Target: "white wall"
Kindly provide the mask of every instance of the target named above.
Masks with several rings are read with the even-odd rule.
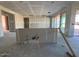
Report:
[[[70,29],[69,28],[70,32],[69,30],[69,35],[73,36],[74,34],[74,25],[71,25],[75,23],[75,19],[76,11],[79,10],[79,2],[76,2],[72,4],[71,14],[71,18]]]
[[[4,36],[3,31],[2,21],[1,18],[2,20],[1,13],[1,9],[0,11],[0,37],[3,37]]]
[[[16,36],[17,42],[18,43],[28,42],[27,41],[28,38],[29,42],[30,42],[33,43],[31,42],[36,43],[56,43],[57,41],[57,30],[59,29],[53,28],[54,29],[46,28],[33,28],[29,29],[25,28],[27,29],[17,29],[16,32],[17,38]],[[37,41],[36,39],[34,40],[33,41],[33,37],[35,37],[35,36],[39,37]]]
[[[15,25],[16,23],[15,28],[23,28],[24,27],[23,20],[23,16],[18,13],[15,12],[5,7],[1,6],[0,7],[0,37],[3,37],[4,35],[2,24],[2,20],[1,15],[2,17],[1,13],[1,9],[2,10],[15,15]]]
[[[34,17],[29,17],[29,28],[49,28],[50,26],[50,19],[48,17],[36,16],[37,17],[32,16]]]
[[[75,17],[77,8],[79,11],[79,2],[76,2],[72,3],[72,4],[67,13],[68,15],[67,16],[67,20],[68,20],[66,24],[67,25],[66,32],[68,35],[69,36],[74,36],[74,25],[73,25],[75,22]]]
[[[24,28],[24,25],[23,16],[19,14],[15,14],[15,25],[16,29],[20,28]]]
[[[59,12],[55,14],[60,14],[64,12],[66,13],[66,24],[65,27],[66,25],[65,30],[65,34],[68,36],[73,36],[74,34],[74,25],[71,25],[75,23],[75,18],[76,10],[78,9],[79,11],[79,2],[73,2],[73,3],[68,6],[67,5],[64,9],[63,7],[60,11],[57,11]]]
[[[73,36],[74,31],[72,30],[74,30],[74,26],[71,24],[74,23],[75,17],[74,19],[75,15],[75,7],[77,7],[73,5],[75,4],[71,4],[69,5],[64,8],[63,8],[54,15],[54,16],[58,14],[60,14],[60,15],[65,12],[66,13],[66,17],[65,30],[65,35],[69,36]]]
[[[1,6],[0,5],[0,9],[9,13],[11,13],[15,15],[15,25],[16,23],[15,28],[23,28],[24,27],[23,20],[23,16],[20,14],[9,9],[5,7]]]
[[[43,17],[37,16],[33,17],[35,16],[31,17],[29,17],[29,28],[49,28],[50,26],[50,19],[47,17]],[[16,26],[15,24],[16,29],[20,28],[24,28],[24,20],[22,15],[16,14],[15,15],[15,22]]]

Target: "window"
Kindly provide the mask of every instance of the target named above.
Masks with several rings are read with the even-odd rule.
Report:
[[[79,36],[79,10],[76,10],[75,20],[74,29],[74,36]]]
[[[52,18],[52,28],[59,28],[60,22],[60,15],[58,15]]]
[[[65,31],[65,25],[66,17],[66,13],[62,13],[64,14],[61,14],[61,18],[60,27],[62,32],[64,33]]]

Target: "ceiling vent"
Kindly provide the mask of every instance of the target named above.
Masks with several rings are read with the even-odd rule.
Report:
[[[47,12],[50,13],[52,12]]]
[[[52,4],[56,1],[51,1],[51,5]]]
[[[24,3],[24,1],[19,1],[19,3]]]

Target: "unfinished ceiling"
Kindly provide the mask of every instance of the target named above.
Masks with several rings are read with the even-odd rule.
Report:
[[[42,16],[46,15],[46,16],[54,14],[56,12],[62,8],[66,6],[71,2],[67,1],[69,2],[65,1],[0,1],[0,5],[1,5],[14,11],[23,15],[24,16],[30,16],[28,15],[33,16],[37,15]]]

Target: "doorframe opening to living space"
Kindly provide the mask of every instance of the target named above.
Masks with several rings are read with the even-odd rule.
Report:
[[[75,36],[79,37],[79,10],[76,10],[75,19],[74,30],[74,36]]]
[[[2,21],[3,31],[5,32],[9,32],[9,27],[8,16],[4,15],[2,15]]]

